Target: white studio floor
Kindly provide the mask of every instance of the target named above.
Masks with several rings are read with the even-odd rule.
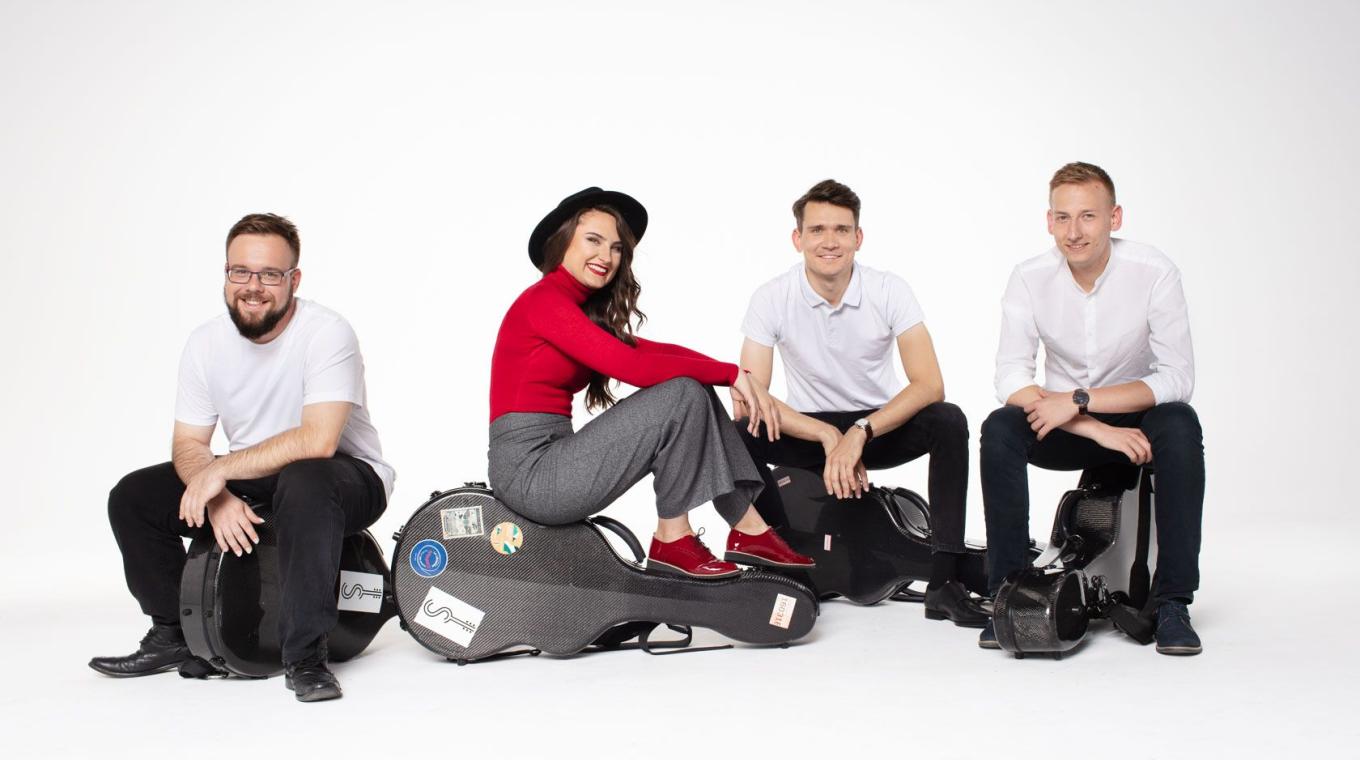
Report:
[[[870,609],[829,601],[809,639],[787,650],[749,648],[659,657],[631,651],[566,658],[524,657],[458,667],[424,650],[391,621],[364,656],[336,667],[347,695],[336,703],[296,704],[280,680],[185,681],[172,674],[125,680],[100,677],[84,665],[90,655],[129,652],[146,627],[115,577],[100,578],[101,593],[82,604],[19,597],[9,601],[0,641],[8,660],[0,753],[5,757],[156,757],[325,756],[315,751],[456,757],[812,757],[878,751],[913,757],[1203,757],[1354,756],[1360,732],[1355,721],[1357,658],[1349,644],[1358,621],[1353,591],[1340,587],[1347,560],[1339,551],[1318,551],[1311,567],[1283,565],[1310,536],[1276,533],[1268,550],[1261,531],[1246,525],[1238,536],[1215,536],[1204,589],[1192,611],[1207,651],[1196,658],[1171,658],[1138,646],[1104,625],[1063,661],[1033,658],[1020,661],[975,647],[975,632],[923,619],[919,605],[889,602]]]

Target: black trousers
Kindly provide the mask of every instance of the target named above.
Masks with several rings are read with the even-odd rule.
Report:
[[[367,463],[340,453],[331,459],[302,460],[287,465],[276,475],[260,479],[228,482],[229,490],[249,498],[271,503],[272,520],[279,551],[281,594],[280,635],[285,663],[295,663],[316,651],[320,639],[336,625],[338,612],[335,587],[343,538],[373,525],[386,508],[386,497],[381,480]],[[185,488],[170,462],[135,471],[122,479],[110,492],[108,507],[110,523],[122,556],[127,585],[143,611],[159,624],[178,625],[180,580],[187,556],[181,538],[212,534],[210,527],[192,528],[178,518],[179,504]]]
[[[1075,470],[1129,460],[1123,453],[1103,448],[1089,439],[1056,429],[1040,442],[1020,407],[1006,406],[993,412],[983,424],[981,438],[981,474],[987,529],[989,589],[994,594],[1009,573],[1028,565],[1029,511],[1028,464],[1051,470]],[[1198,556],[1200,549],[1205,476],[1202,430],[1195,411],[1188,404],[1177,402],[1158,405],[1139,413],[1091,415],[1108,425],[1140,428],[1150,441],[1156,472],[1155,516],[1158,554],[1154,594],[1157,599],[1179,599],[1189,604],[1199,584]]]
[[[929,453],[928,495],[933,529],[933,547],[935,551],[963,553],[968,466],[968,431],[966,417],[960,408],[948,402],[938,402],[926,406],[899,428],[875,437],[864,449],[861,459],[868,470],[893,468]],[[779,491],[767,465],[781,465],[821,471],[825,464],[825,453],[820,443],[784,436],[774,442],[748,434],[745,419],[737,423],[749,452],[757,465],[766,486],[755,503],[763,512],[767,506],[781,512]],[[807,415],[831,425],[844,432],[858,419],[877,410],[811,413]]]

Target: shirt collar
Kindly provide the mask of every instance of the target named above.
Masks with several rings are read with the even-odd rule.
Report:
[[[857,262],[852,265],[852,276],[846,290],[841,299],[840,306],[847,306],[858,307],[861,301],[862,291],[861,271]],[[800,268],[800,281],[802,294],[809,307],[815,308],[824,305],[833,310],[840,307],[831,307],[831,304],[813,289],[808,279],[806,268]]]
[[[1096,280],[1090,292],[1083,290],[1076,280],[1061,251],[1055,246],[1054,250],[1060,260],[1060,268],[1074,289],[1083,296],[1093,296],[1099,292],[1104,282],[1109,278],[1111,273],[1117,267],[1117,239],[1111,237],[1109,258],[1105,267],[1101,274]]]

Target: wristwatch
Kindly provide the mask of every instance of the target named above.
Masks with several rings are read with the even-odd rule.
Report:
[[[1079,388],[1073,391],[1072,396],[1073,403],[1077,405],[1079,415],[1088,415],[1089,393],[1084,389]]]
[[[853,424],[864,432],[866,436],[866,444],[873,439],[874,435],[873,429],[867,417],[855,420]]]

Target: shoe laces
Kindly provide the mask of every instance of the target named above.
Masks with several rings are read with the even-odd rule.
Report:
[[[175,632],[176,626],[154,624],[139,642],[139,647],[144,648],[149,644],[172,646],[184,643],[182,633],[176,637]]]
[[[703,555],[707,556],[707,560],[715,560],[716,558],[702,540],[702,536],[706,533],[706,528],[700,527],[698,531],[692,536],[695,542],[701,550]]]

